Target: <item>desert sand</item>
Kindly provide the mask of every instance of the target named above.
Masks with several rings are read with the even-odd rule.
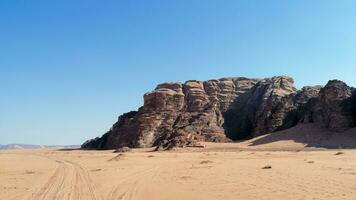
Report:
[[[212,144],[206,143],[206,148],[189,148],[160,152],[153,152],[148,149],[141,149],[123,153],[113,153],[113,151],[90,151],[49,149],[29,150],[12,150],[0,151],[0,199],[8,200],[17,199],[39,200],[44,199],[104,199],[111,200],[115,199],[162,200],[203,199],[207,200],[228,199],[356,199],[356,150],[342,150],[312,149],[304,148],[297,150],[290,150],[302,146],[292,141],[283,141],[284,146],[291,147],[287,150],[273,149],[270,142],[268,148],[253,148],[249,149],[247,143],[237,144]],[[282,144],[277,142],[276,147]]]
[[[90,151],[63,149],[11,150],[0,151],[0,200],[22,199],[29,200],[54,199],[63,200],[70,199],[74,200],[81,199],[124,200],[135,199],[139,200],[204,199],[208,200],[225,199],[348,199],[356,199],[356,149],[354,148],[356,131],[352,129],[344,133],[333,133],[307,124],[294,127],[288,130],[265,135],[246,141],[234,143],[200,143],[206,148],[191,148],[175,149],[171,151],[153,151],[153,149],[133,149],[128,152],[116,153],[112,150],[102,151]],[[354,147],[349,149],[341,149],[345,147]]]

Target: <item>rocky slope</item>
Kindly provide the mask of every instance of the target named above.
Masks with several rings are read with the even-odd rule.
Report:
[[[293,78],[283,76],[262,79],[250,79],[241,77],[235,78],[223,78],[218,80],[200,81],[191,80],[184,83],[164,83],[157,86],[155,90],[144,95],[144,105],[137,111],[133,111],[122,115],[109,131],[102,136],[85,142],[81,147],[87,149],[112,149],[126,146],[131,147],[154,147],[166,149],[194,145],[199,141],[216,142],[225,142],[249,138],[293,127],[299,123],[315,123],[320,126],[327,128],[333,131],[343,131],[355,126],[356,106],[355,90],[344,83],[336,80],[331,81],[325,86],[304,87],[300,90],[295,89]]]

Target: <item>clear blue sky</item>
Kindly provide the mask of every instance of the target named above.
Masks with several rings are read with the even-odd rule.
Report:
[[[111,1],[87,0],[42,0],[1,0],[0,8],[0,143],[67,144],[80,144],[85,140],[102,134],[111,127],[121,113],[137,109],[142,103],[142,95],[154,88],[157,83],[168,81],[184,81],[190,79],[203,80],[228,76],[267,77],[275,75],[288,75],[294,77],[298,88],[304,85],[326,84],[327,80],[337,78],[346,81],[349,85],[356,86],[356,1],[350,0],[229,0],[115,0]]]

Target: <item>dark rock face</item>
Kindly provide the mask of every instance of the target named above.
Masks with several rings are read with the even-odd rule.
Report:
[[[313,104],[313,103],[318,96],[322,86],[318,86],[310,87],[312,86],[307,86],[305,87],[304,87],[296,93],[288,96],[287,101],[290,103],[286,104],[285,105],[282,101],[279,106],[283,108],[284,107],[285,107],[289,108],[287,113],[283,121],[283,124],[276,130],[278,131],[290,128],[297,125],[299,123],[308,122],[310,121],[307,114],[308,112],[311,108]]]
[[[293,106],[293,101],[287,97],[293,94],[296,94],[297,92],[293,85],[293,80],[289,77],[274,77],[270,79],[265,79],[260,81],[246,93],[236,98],[232,105],[230,107],[225,113],[225,122],[224,126],[228,137],[234,140],[243,139],[268,133],[276,130],[283,125],[283,120],[288,112]]]
[[[289,128],[295,126],[303,117],[305,108],[310,99],[317,97],[321,88],[320,86],[310,87],[305,87],[299,91],[293,86],[294,82],[290,77],[274,77],[271,79],[265,79],[254,86],[250,91],[239,97],[235,101],[227,112],[225,112],[225,125],[226,135],[234,140],[244,139],[261,135]]]
[[[191,80],[183,84],[179,83],[164,83],[157,86],[155,90],[144,95],[144,105],[137,111],[130,112],[122,115],[109,131],[100,138],[90,140],[83,144],[81,148],[90,149],[114,149],[124,147],[148,147],[157,146],[157,148],[169,149],[175,147],[181,147],[193,145],[200,141],[219,142],[227,142],[233,140],[245,139],[289,128],[301,123],[309,123],[314,122],[332,130],[344,130],[355,126],[355,118],[356,99],[352,89],[340,81],[330,81],[323,89],[321,86],[305,87],[298,91],[294,86],[294,82],[292,78],[284,76],[262,79],[234,78],[223,78],[218,80],[200,81]]]
[[[352,88],[353,92],[352,100],[353,104],[352,102],[353,106],[351,107],[353,107],[352,111],[353,110],[354,121],[356,125],[356,89],[354,88]]]
[[[315,104],[311,110],[311,122],[316,123],[330,130],[335,131],[344,131],[355,126],[353,111],[352,92],[352,88],[346,85],[343,81],[333,80],[328,82],[326,86],[322,88],[318,97]]]

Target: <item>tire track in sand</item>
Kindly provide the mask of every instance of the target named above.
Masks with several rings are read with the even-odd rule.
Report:
[[[96,194],[94,185],[89,175],[88,171],[78,164],[70,161],[64,160],[56,160],[57,166],[54,172],[44,185],[33,194],[29,199],[38,200],[64,200],[62,199],[71,200],[81,200],[79,199],[88,200],[101,200],[100,196]]]
[[[157,173],[157,167],[153,167],[146,170],[140,170],[121,178],[121,179],[111,191],[108,196],[108,199],[127,200],[133,200],[140,199],[138,196],[139,192],[149,184],[153,179]]]

